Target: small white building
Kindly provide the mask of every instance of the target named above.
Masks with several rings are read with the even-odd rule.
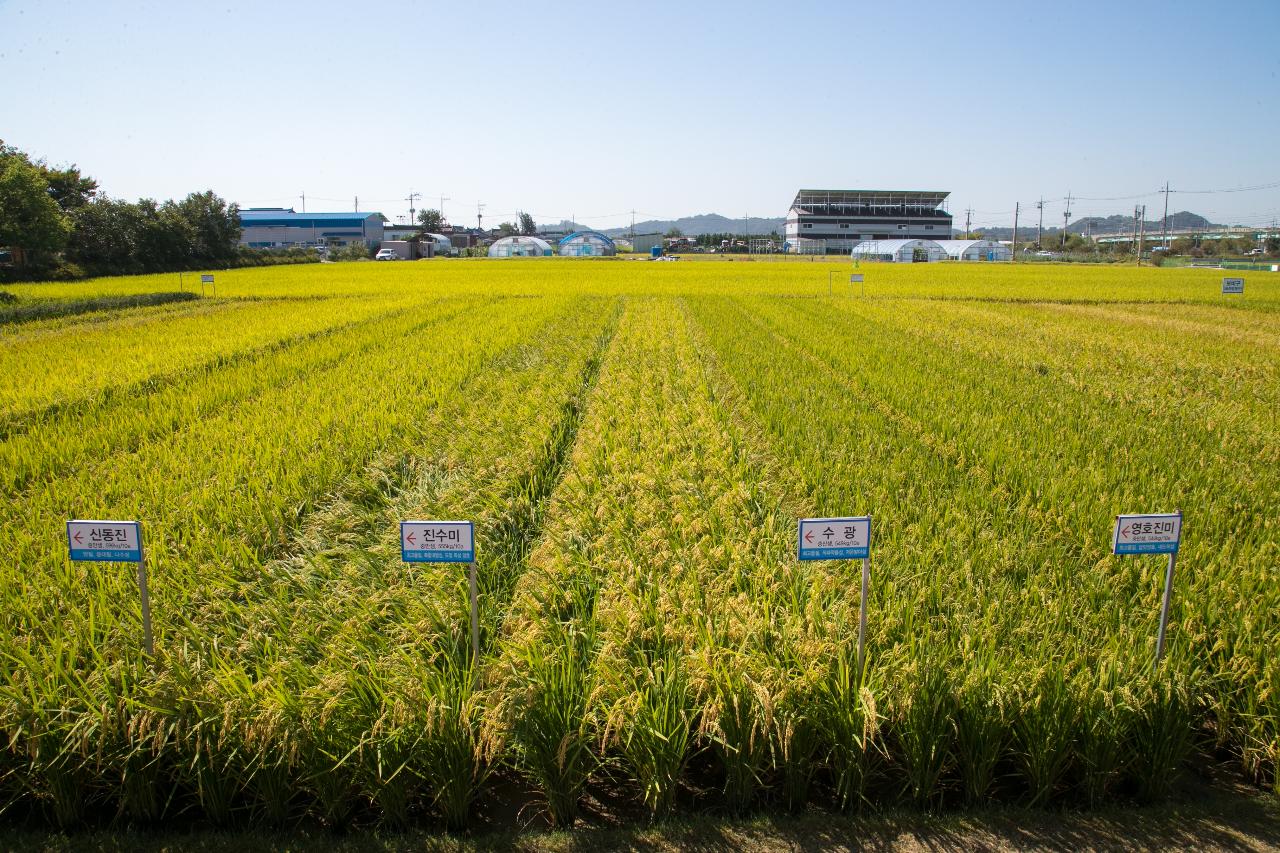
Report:
[[[963,261],[1010,261],[1012,257],[1012,251],[1010,247],[993,240],[975,239],[973,240],[940,240],[935,242],[944,249],[949,259]]]
[[[549,243],[537,237],[520,235],[516,235],[499,239],[490,246],[488,252],[488,257],[496,258],[553,256],[553,249]]]
[[[852,249],[851,258],[858,260],[878,261],[904,263],[941,261],[946,259],[947,252],[936,241],[917,239],[896,239],[892,240],[864,241],[859,243]]]

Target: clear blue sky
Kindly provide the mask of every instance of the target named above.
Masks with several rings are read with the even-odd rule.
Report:
[[[1168,179],[1176,191],[1276,185],[1261,191],[1172,196],[1170,210],[1189,209],[1219,221],[1267,223],[1280,216],[1280,0],[1219,5],[1204,2],[914,3],[907,12],[882,2],[483,3],[187,2],[79,2],[0,0],[0,138],[54,164],[77,163],[112,196],[170,198],[208,187],[243,206],[296,205],[305,190],[310,210],[348,209],[357,194],[363,208],[403,215],[412,189],[434,208],[443,193],[450,219],[473,223],[478,200],[489,225],[527,209],[541,222],[571,216],[600,228],[626,224],[634,207],[640,219],[709,212],[781,217],[799,187],[947,189],[959,220],[971,206],[976,224],[1011,223],[1014,204],[1046,197],[1046,222],[1059,223],[1066,192],[1093,200],[1153,192]],[[1134,199],[1080,201],[1073,214],[1131,213]],[[1162,198],[1146,196],[1149,219],[1159,216]]]

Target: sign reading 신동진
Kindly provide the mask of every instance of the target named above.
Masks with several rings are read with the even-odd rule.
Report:
[[[799,523],[799,543],[798,556],[800,560],[863,559],[868,558],[871,533],[871,520],[869,516],[820,519],[801,519]]]
[[[124,562],[138,562],[142,560],[141,540],[138,523],[134,521],[92,520],[71,520],[66,523],[68,544],[71,560],[80,561]]]
[[[1175,554],[1179,551],[1182,517],[1180,513],[1172,513],[1117,516],[1113,539],[1113,553],[1118,555],[1129,554]]]
[[[402,550],[402,561],[407,562],[472,562],[475,558],[473,531],[473,523],[468,521],[403,521],[400,526]]]

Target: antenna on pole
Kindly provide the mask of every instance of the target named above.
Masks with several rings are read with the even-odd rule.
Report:
[[[440,205],[439,209],[441,224],[445,223],[444,203],[452,198],[441,195],[440,198]]]
[[[421,197],[419,193],[411,192],[406,200],[409,202],[410,220],[409,224],[412,226],[416,223],[415,211],[415,202],[417,198]]]
[[[1070,207],[1072,199],[1070,190],[1066,199],[1066,208],[1064,211],[1064,225],[1061,244],[1064,251],[1067,237],[1067,228],[1069,223],[1070,213]]]
[[[485,206],[484,204],[477,202],[477,230],[482,230],[482,212]]]

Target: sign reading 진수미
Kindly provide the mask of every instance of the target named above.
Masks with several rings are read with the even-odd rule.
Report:
[[[871,520],[869,516],[820,519],[801,519],[799,523],[799,543],[798,556],[800,560],[857,559],[868,559],[871,533]]]
[[[68,546],[71,560],[78,561],[123,562],[140,562],[142,558],[141,540],[138,523],[134,521],[92,520],[72,520],[66,522]]]
[[[400,526],[402,550],[402,561],[407,562],[472,562],[475,558],[473,531],[473,523],[469,521],[403,521]]]
[[[1129,554],[1175,554],[1179,551],[1182,519],[1182,514],[1174,513],[1117,516],[1113,539],[1113,553],[1118,555]]]

